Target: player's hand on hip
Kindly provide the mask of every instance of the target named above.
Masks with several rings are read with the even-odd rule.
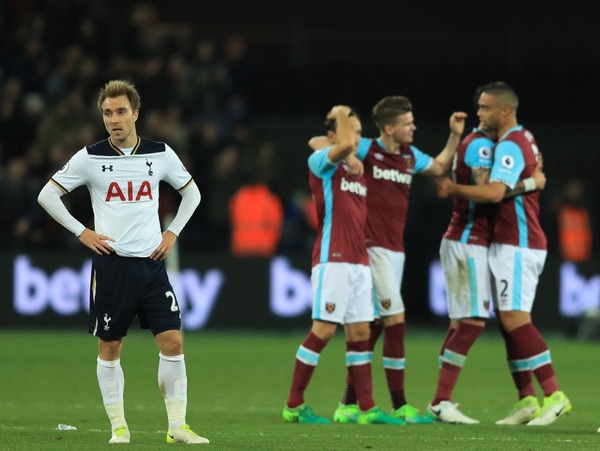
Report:
[[[107,255],[115,251],[108,243],[108,241],[114,242],[115,240],[105,235],[97,233],[95,231],[85,228],[83,232],[79,235],[79,239],[85,246],[89,248],[95,253],[99,255],[105,254]]]
[[[155,260],[165,260],[168,255],[170,251],[173,247],[177,238],[177,236],[173,232],[166,230],[162,235],[162,240],[160,244],[150,257],[150,259]]]

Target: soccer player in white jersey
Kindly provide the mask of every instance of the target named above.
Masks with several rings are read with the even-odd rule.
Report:
[[[336,106],[329,113],[325,124],[329,145],[312,153],[308,160],[309,170],[309,181],[319,220],[317,237],[313,248],[311,281],[313,288],[313,323],[310,331],[296,352],[295,364],[288,398],[283,410],[283,418],[285,422],[316,424],[329,424],[330,420],[314,413],[313,409],[304,403],[304,394],[319,360],[321,352],[334,334],[338,324],[344,326],[346,337],[346,365],[354,383],[357,395],[359,410],[357,422],[361,424],[392,424],[403,425],[404,421],[392,417],[376,406],[372,396],[371,360],[369,353],[369,324],[373,319],[373,305],[371,299],[371,277],[365,240],[366,202],[367,188],[361,171],[351,172],[344,161],[356,148],[356,143],[361,131],[361,125],[357,116],[346,106]]]
[[[383,364],[392,405],[392,415],[409,423],[420,424],[432,423],[433,419],[408,403],[405,394],[405,308],[401,293],[401,288],[405,257],[404,246],[404,231],[412,179],[415,174],[438,176],[445,174],[450,170],[452,159],[464,128],[465,112],[455,112],[450,119],[451,133],[443,150],[434,158],[422,152],[412,144],[415,127],[412,105],[408,98],[401,96],[386,96],[373,107],[373,119],[380,132],[380,137],[376,139],[361,138],[356,155],[364,164],[364,171],[368,189],[366,239],[370,266],[372,271],[377,321],[372,323],[369,349],[372,353],[383,327]],[[356,394],[349,375],[342,400],[334,414],[334,421],[351,424],[357,420]],[[324,137],[314,137],[308,143],[313,148],[321,142]]]
[[[533,134],[517,123],[518,97],[510,86],[502,82],[495,82],[482,87],[478,102],[478,117],[483,128],[495,131],[499,139],[494,150],[494,158],[489,183],[481,185],[456,184],[446,178],[438,183],[437,189],[439,197],[456,196],[475,202],[496,203],[493,219],[493,233],[489,253],[489,264],[492,276],[492,293],[506,348],[509,367],[519,393],[519,399],[507,417],[498,421],[497,424],[549,425],[572,409],[571,403],[559,386],[554,370],[549,350],[541,334],[532,322],[531,314],[538,280],[544,265],[546,256],[546,238],[539,222],[539,191],[534,190],[533,181],[527,181],[535,171],[541,157]],[[534,393],[531,371],[545,394],[541,410]],[[524,181],[526,193],[513,197],[506,197],[507,190],[514,189],[519,181]]]
[[[205,444],[210,442],[194,433],[186,423],[187,395],[187,379],[181,331],[181,315],[175,294],[167,276],[164,261],[179,235],[200,202],[200,193],[193,179],[172,149],[167,144],[140,138],[135,130],[141,104],[139,93],[132,83],[121,80],[111,80],[99,92],[97,101],[109,138],[79,150],[50,180],[39,193],[38,201],[56,221],[76,235],[82,243],[94,252],[91,275],[89,332],[98,338],[97,377],[105,409],[111,423],[112,435],[108,443],[130,443],[130,432],[125,417],[123,397],[125,380],[120,361],[123,340],[135,317],[139,319],[142,328],[151,330],[159,347],[158,382],[166,407],[168,423],[167,443]],[[88,229],[68,212],[60,197],[85,184],[89,190],[94,214],[94,230]],[[161,232],[158,212],[159,184],[162,179],[177,189],[182,197],[176,216],[165,231]]]

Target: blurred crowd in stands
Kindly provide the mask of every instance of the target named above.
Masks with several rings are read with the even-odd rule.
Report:
[[[119,77],[134,82],[141,93],[142,105],[137,125],[138,133],[146,138],[167,142],[180,156],[201,189],[202,201],[179,242],[189,250],[228,252],[241,256],[310,252],[317,221],[307,185],[298,186],[301,179],[290,177],[288,149],[278,149],[276,142],[257,135],[252,123],[253,105],[261,105],[255,89],[256,74],[250,46],[244,35],[223,32],[204,34],[190,23],[164,20],[155,5],[127,1],[115,11],[116,2],[89,0],[2,0],[0,6],[0,248],[6,249],[80,248],[80,242],[51,219],[37,204],[37,195],[42,186],[78,149],[107,137],[96,103],[97,92],[106,81]],[[592,239],[596,215],[584,180],[574,180],[546,190],[548,208],[544,208],[542,220],[549,239],[550,250],[568,261],[588,261],[598,250],[598,241]],[[427,244],[431,255],[436,255],[451,203],[441,204],[428,186],[426,197],[413,204],[413,219],[406,232],[419,235],[419,251]],[[88,192],[81,187],[63,198],[72,213],[87,226],[94,228]],[[165,219],[177,209],[179,195],[167,185],[162,188],[160,214]]]
[[[199,186],[203,197],[201,205],[182,235],[180,242],[189,249],[213,251],[232,251],[237,255],[266,255],[307,250],[311,245],[315,226],[309,198],[287,185],[281,177],[282,162],[272,142],[254,140],[250,121],[253,72],[247,53],[247,43],[242,35],[205,36],[188,24],[164,22],[154,5],[136,4],[127,13],[110,11],[105,2],[89,0],[5,0],[0,7],[0,244],[3,249],[59,248],[80,246],[79,242],[44,213],[37,204],[37,194],[54,172],[63,166],[76,151],[107,137],[96,103],[97,92],[106,81],[117,77],[135,82],[143,101],[137,127],[141,137],[167,142],[180,156]],[[63,198],[71,212],[88,227],[93,228],[92,212],[87,191],[79,188]],[[179,196],[166,184],[161,193],[160,213],[164,218],[176,210]],[[244,242],[255,242],[257,236],[240,234],[239,228],[261,228],[265,243],[261,250],[244,249]],[[246,202],[233,202],[234,196],[242,187],[251,192],[252,209]],[[235,231],[237,237],[234,250],[231,236]]]

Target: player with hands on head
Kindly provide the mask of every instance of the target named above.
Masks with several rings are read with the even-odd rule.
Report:
[[[392,405],[392,415],[409,423],[420,424],[432,423],[433,419],[408,403],[405,394],[405,308],[401,293],[401,287],[405,260],[404,243],[404,232],[412,177],[416,174],[442,176],[450,171],[452,160],[464,128],[464,123],[467,116],[464,112],[455,112],[449,117],[450,135],[443,150],[434,158],[422,152],[412,144],[416,130],[412,105],[409,99],[403,96],[388,96],[381,99],[373,108],[372,117],[381,135],[377,139],[361,138],[355,155],[348,159],[363,162],[366,182],[368,187],[367,208],[366,243],[373,279],[375,299],[376,321],[372,322],[369,349],[372,355],[376,342],[383,330],[383,364]],[[357,421],[356,393],[352,376],[348,374],[342,401],[333,415],[336,422],[352,423]],[[308,144],[314,149],[322,145],[325,137],[312,137]]]
[[[361,132],[361,123],[355,113],[347,106],[335,106],[328,114],[325,123],[327,142],[325,146],[312,153],[308,159],[310,187],[317,211],[318,221],[317,237],[313,248],[311,280],[313,291],[312,328],[297,350],[291,385],[287,401],[282,413],[285,423],[329,424],[330,420],[317,414],[304,403],[304,394],[319,360],[322,351],[333,336],[338,325],[343,325],[346,338],[346,366],[355,386],[358,400],[357,422],[361,424],[380,424],[403,425],[404,421],[391,417],[375,404],[372,394],[371,360],[369,353],[369,324],[373,317],[373,307],[371,299],[371,276],[365,242],[366,201],[367,191],[364,178],[357,175],[361,167],[355,166],[352,177],[344,160],[354,151]]]
[[[111,424],[112,435],[108,443],[129,443],[131,434],[125,417],[123,396],[125,379],[120,360],[124,338],[136,315],[143,329],[151,329],[159,349],[158,382],[166,407],[168,423],[167,443],[207,444],[208,440],[197,435],[186,423],[187,397],[187,378],[181,330],[181,314],[173,288],[168,278],[164,262],[180,233],[200,203],[200,193],[193,179],[169,145],[138,137],[136,126],[141,104],[139,93],[131,82],[112,79],[99,91],[97,102],[109,138],[80,149],[50,180],[41,190],[37,200],[57,222],[77,236],[82,243],[94,252],[90,290],[89,333],[98,337],[97,377],[105,409]],[[94,230],[84,227],[66,208],[60,197],[83,185],[89,189],[94,216]],[[160,180],[166,181],[180,193],[182,200],[172,222],[162,234],[158,212]]]

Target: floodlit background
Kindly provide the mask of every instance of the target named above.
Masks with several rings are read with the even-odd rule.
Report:
[[[203,201],[179,240],[183,270],[181,296],[206,315],[195,327],[301,327],[309,322],[310,296],[305,293],[314,233],[307,177],[308,138],[321,133],[324,115],[334,104],[353,105],[361,114],[365,137],[377,134],[369,115],[372,107],[383,95],[405,95],[412,100],[417,128],[414,145],[435,156],[447,141],[449,116],[458,109],[469,113],[467,130],[477,124],[472,95],[478,86],[498,79],[512,84],[520,98],[519,121],[533,132],[543,153],[548,183],[542,195],[541,219],[549,240],[549,256],[535,311],[541,324],[577,336],[582,315],[595,311],[600,303],[597,224],[599,142],[598,127],[600,33],[595,22],[599,8],[595,2],[577,1],[554,7],[511,1],[496,5],[475,3],[415,2],[355,6],[309,1],[286,5],[212,3],[34,0],[0,3],[0,234],[2,274],[0,302],[5,313],[1,326],[37,323],[78,326],[85,317],[87,250],[40,209],[35,199],[43,183],[81,147],[106,137],[95,103],[96,92],[110,78],[125,78],[136,83],[143,99],[137,131],[144,137],[166,141],[178,152],[201,189]],[[416,176],[413,182],[406,232],[407,261],[403,289],[410,322],[445,324],[443,288],[437,263],[439,243],[450,215],[451,201],[437,199],[430,179]],[[257,181],[264,182],[283,212],[277,245],[255,264],[231,246],[232,227],[242,211],[231,213],[230,202],[240,190]],[[592,239],[589,256],[566,267],[560,246],[559,213],[566,204],[580,207],[589,214]],[[81,187],[65,198],[71,211],[85,224],[93,228],[88,192]],[[166,218],[177,208],[178,196],[165,184],[161,194],[161,218]],[[243,311],[250,304],[258,314],[229,319],[219,309]]]
[[[35,200],[41,187],[78,149],[107,137],[94,99],[100,87],[113,77],[134,81],[143,97],[137,132],[143,137],[166,141],[179,154],[202,191],[202,203],[179,240],[179,257],[168,264],[183,314],[189,384],[188,420],[194,429],[211,439],[211,449],[557,449],[598,449],[597,382],[600,292],[598,210],[600,37],[597,2],[574,0],[554,6],[541,2],[315,2],[209,2],[101,0],[1,0],[0,5],[0,340],[3,344],[0,404],[1,449],[101,449],[110,433],[94,374],[97,344],[86,332],[91,253],[43,212]],[[499,430],[493,423],[510,409],[515,394],[494,320],[474,346],[455,393],[463,411],[482,420],[482,425],[387,428],[335,425],[322,429],[282,423],[281,414],[292,372],[294,353],[311,323],[310,252],[314,237],[313,212],[308,187],[308,138],[322,133],[323,118],[332,105],[349,104],[361,113],[365,137],[377,135],[369,112],[383,95],[405,95],[412,101],[417,129],[414,145],[433,156],[445,146],[451,112],[461,110],[469,114],[467,129],[478,125],[472,98],[476,87],[499,79],[511,84],[520,98],[519,121],[534,133],[543,154],[548,183],[541,197],[541,220],[549,238],[549,255],[537,294],[533,318],[545,333],[561,384],[573,403],[573,413],[544,430],[522,427]],[[437,377],[437,359],[447,323],[443,282],[438,260],[439,243],[450,216],[451,201],[437,199],[431,179],[414,177],[406,231],[406,267],[402,290],[407,309],[407,397],[422,410],[433,394]],[[156,384],[157,351],[148,332],[131,328],[121,361],[127,377],[125,399],[133,449],[157,449],[164,442],[165,420],[163,402]],[[275,248],[260,256],[245,256],[231,245],[231,234],[244,210],[230,211],[232,199],[246,199],[239,193],[259,180],[268,188],[273,206],[283,212]],[[330,417],[341,396],[344,381],[343,340],[340,335],[325,350],[306,397],[319,413]],[[562,252],[559,219],[567,206],[590,215],[588,256],[574,261]],[[93,228],[88,191],[80,187],[64,199],[76,218]],[[390,408],[378,348],[373,365],[375,399],[383,408]],[[161,191],[160,216],[165,222],[178,206],[178,195],[166,184]],[[74,425],[77,431],[56,431],[58,423]]]

